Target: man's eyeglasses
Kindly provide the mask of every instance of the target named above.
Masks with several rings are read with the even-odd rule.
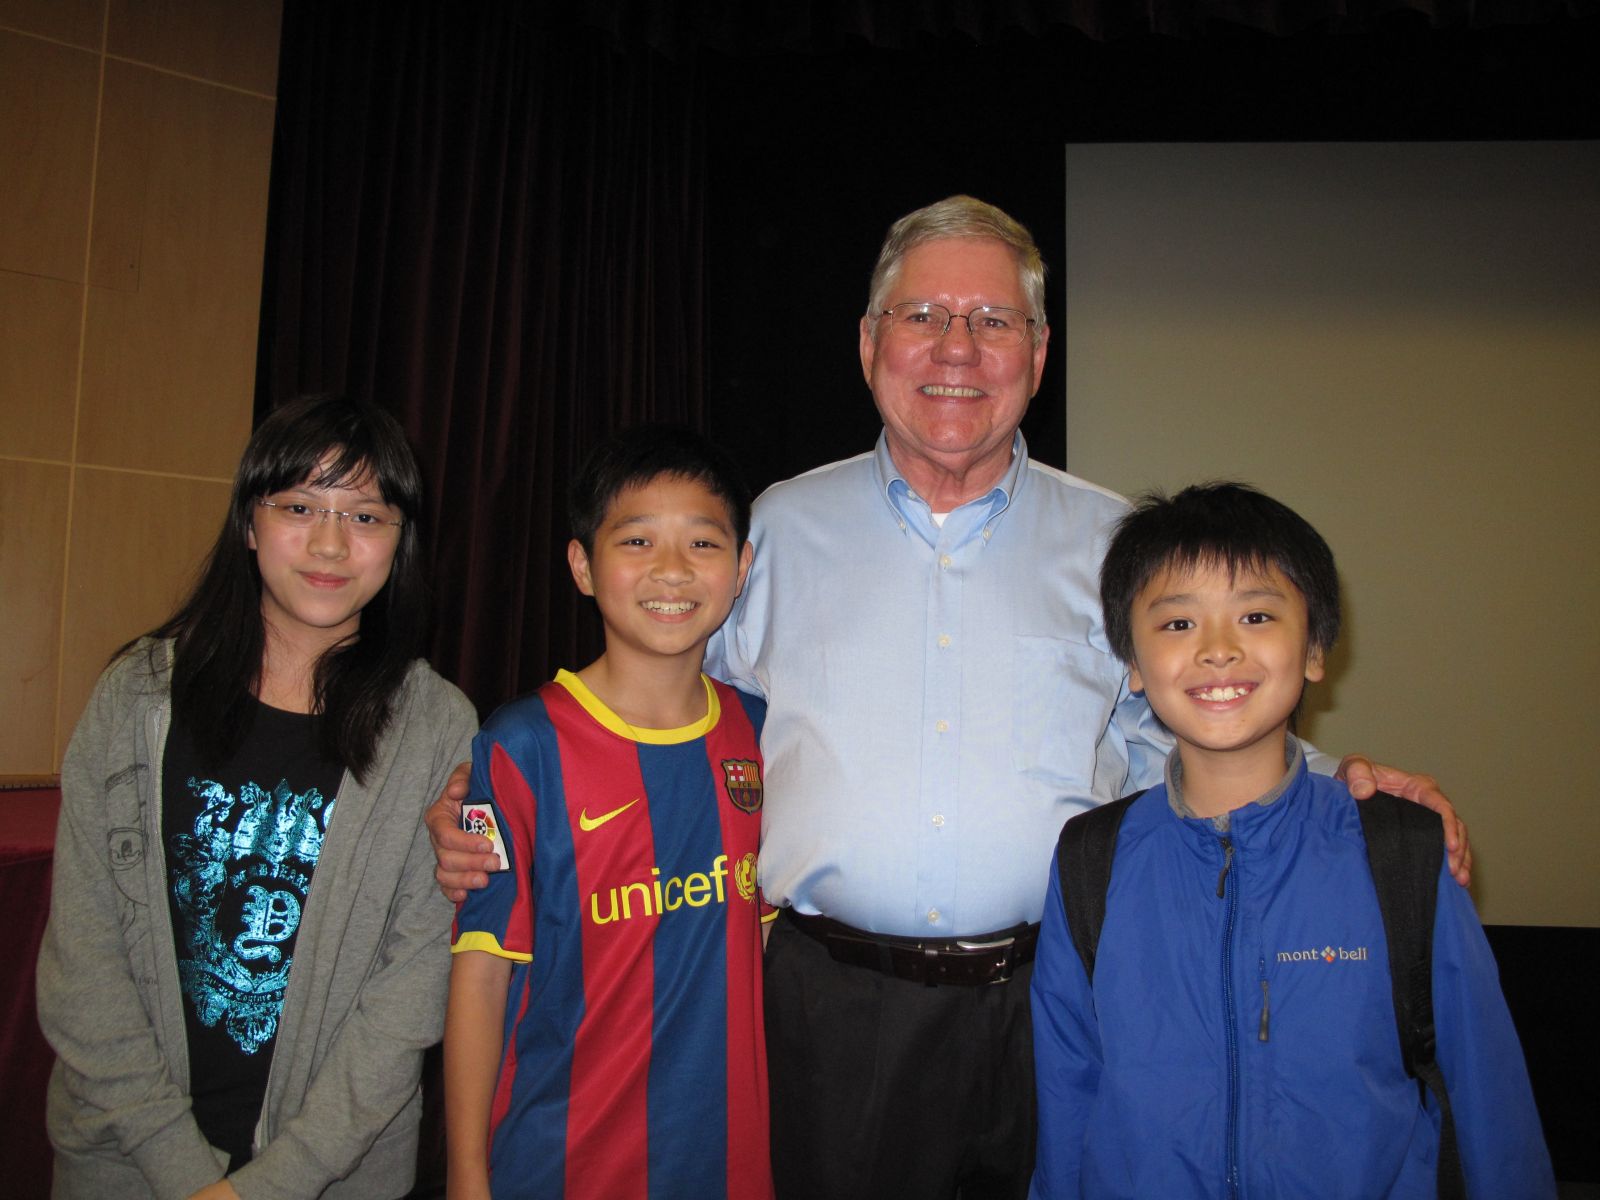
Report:
[[[266,510],[270,519],[283,526],[294,529],[309,529],[330,516],[352,536],[372,538],[390,536],[393,530],[404,525],[404,520],[392,517],[389,510],[378,508],[346,511],[315,507],[304,502],[287,499],[275,500],[258,497],[257,504]]]
[[[1035,321],[1021,311],[1004,307],[982,306],[964,314],[956,313],[938,303],[910,301],[898,304],[878,314],[877,319],[887,319],[893,332],[931,339],[942,337],[947,333],[953,320],[958,318],[964,320],[973,339],[984,345],[1000,348],[1014,347],[1022,343]]]

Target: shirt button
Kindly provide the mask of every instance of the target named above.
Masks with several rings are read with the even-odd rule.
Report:
[[[951,638],[947,633],[939,636],[937,643],[940,648],[947,648],[951,643]]]
[[[940,918],[940,912],[936,909],[929,909],[927,916],[927,920],[930,925],[937,924]]]
[[[952,561],[950,555],[943,555],[940,559],[940,564],[941,568],[949,569]]]
[[[948,721],[941,719],[936,722],[935,727],[937,732],[942,733],[946,732],[948,729]]]
[[[942,828],[945,823],[945,819],[942,814],[936,814],[932,816],[931,821],[932,825],[937,828]]]

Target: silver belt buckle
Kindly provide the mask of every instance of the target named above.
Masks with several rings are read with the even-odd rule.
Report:
[[[955,945],[965,951],[983,952],[988,951],[1007,951],[1017,941],[1013,935],[986,941],[976,941],[956,939]],[[1012,975],[1013,969],[1009,953],[1005,953],[1001,959],[997,976],[987,982],[986,987],[1008,982]]]
[[[955,945],[964,950],[980,951],[1003,948],[1012,945],[1016,940],[1014,936],[1009,936],[1002,938],[983,942],[955,939]]]

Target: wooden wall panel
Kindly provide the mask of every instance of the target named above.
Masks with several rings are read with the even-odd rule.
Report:
[[[196,78],[269,96],[274,95],[276,88],[280,10],[279,0],[109,0],[108,35],[109,52]]]
[[[0,271],[0,386],[0,455],[65,461],[71,457],[83,285],[19,272]]]
[[[165,618],[182,598],[220,526],[230,488],[224,483],[88,468],[77,471],[68,557],[65,619],[70,635],[64,648],[60,702],[60,749],[64,751],[71,729],[109,655],[122,643]]]
[[[280,16],[279,0],[0,0],[0,429],[0,776],[54,772],[83,704],[110,651],[169,613],[218,528],[231,474],[250,425]]]
[[[107,65],[78,448],[83,462],[201,476],[230,474],[246,437],[253,386],[273,102],[116,62]]]
[[[0,30],[0,163],[4,163],[7,185],[0,189],[0,268],[68,280],[82,280],[98,84],[98,61],[95,55],[73,48]]]
[[[0,0],[0,26],[98,51],[100,47],[105,0]]]
[[[0,774],[47,774],[57,770],[53,744],[61,606],[60,601],[67,521],[68,469],[63,466],[0,460],[0,603],[0,693]]]

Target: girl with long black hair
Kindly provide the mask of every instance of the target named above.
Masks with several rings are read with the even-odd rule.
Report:
[[[416,463],[395,420],[369,404],[319,397],[276,410],[251,437],[234,483],[226,521],[192,594],[164,624],[119,651],[99,682],[65,757],[51,909],[38,968],[40,1022],[57,1055],[47,1102],[57,1197],[398,1197],[410,1190],[418,1138],[421,1055],[442,1031],[451,911],[436,889],[421,811],[468,751],[476,716],[464,697],[417,658],[426,614],[417,530],[421,488]]]

